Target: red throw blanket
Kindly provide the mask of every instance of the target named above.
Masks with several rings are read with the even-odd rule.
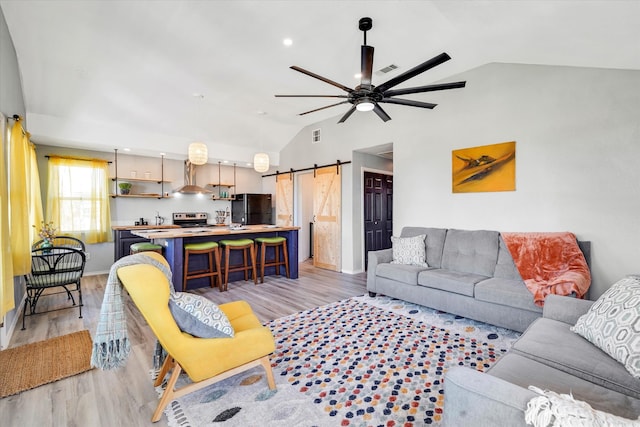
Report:
[[[575,235],[568,232],[557,232],[553,233],[501,233],[505,243],[511,254],[517,268],[528,289],[534,296],[534,304],[543,307],[545,297],[550,294],[568,295],[575,291],[578,298],[582,298],[586,293],[591,283],[591,277],[589,269],[583,254],[579,248]]]

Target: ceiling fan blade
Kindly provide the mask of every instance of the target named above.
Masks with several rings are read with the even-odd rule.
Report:
[[[388,122],[386,121],[391,120],[391,117],[377,104],[376,104],[373,110],[384,122]]]
[[[425,92],[445,90],[452,89],[461,88],[465,87],[466,83],[464,80],[460,82],[456,82],[430,85],[410,88],[395,90],[389,90],[383,93],[384,97],[390,97],[394,96]]]
[[[372,72],[373,67],[374,47],[365,45],[361,45],[361,87],[367,86],[371,86]]]
[[[301,113],[299,114],[300,116],[315,112],[329,108],[339,105],[344,104],[350,102],[348,101],[344,101],[337,103],[319,108]]]
[[[350,110],[345,113],[339,121],[338,123],[342,123],[346,121],[353,113],[356,109],[355,105],[351,107]]]
[[[437,104],[421,102],[419,101],[401,99],[389,98],[384,98],[377,102],[411,106],[425,108],[429,109],[433,109]]]
[[[377,85],[376,91],[383,93],[395,86],[430,69],[447,61],[452,58],[447,53],[443,53],[431,59],[397,76],[378,86]]]
[[[332,85],[341,89],[349,93],[353,92],[353,89],[347,87],[341,84],[331,80],[309,71],[296,66],[289,67],[294,70]]]
[[[347,95],[273,95],[276,97],[310,97],[317,98],[321,97],[332,98],[349,98],[349,96]]]

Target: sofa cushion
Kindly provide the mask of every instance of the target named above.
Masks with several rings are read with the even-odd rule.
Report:
[[[479,300],[532,311],[542,313],[543,309],[534,304],[533,296],[527,288],[522,280],[514,280],[502,278],[489,278],[476,284],[474,296]]]
[[[498,231],[474,230],[460,230],[450,229],[447,233],[444,245],[442,261],[442,268],[459,272],[469,273],[489,277],[493,277],[498,257],[499,235]]]
[[[499,240],[499,248],[497,261],[493,277],[523,281],[511,255],[502,237],[500,235]]]
[[[426,269],[426,267],[411,265],[397,264],[383,263],[377,265],[376,272],[376,276],[398,281],[406,284],[417,285],[418,279],[418,274]]]
[[[531,385],[544,390],[549,390],[559,393],[567,394],[571,393],[575,398],[589,403],[594,409],[607,412],[624,418],[635,419],[640,415],[640,400],[624,394],[593,383],[563,371],[512,352],[504,356],[488,370],[488,374],[527,389]]]
[[[572,332],[569,324],[546,318],[540,318],[533,323],[513,346],[511,350],[526,357],[530,358],[609,389],[640,399],[640,381],[629,374],[624,366],[582,337]]]
[[[426,251],[426,262],[430,267],[439,268],[441,267],[443,250],[447,229],[423,227],[404,227],[401,232],[401,237],[410,237],[424,234],[426,237],[425,241]]]
[[[443,269],[431,269],[420,272],[418,276],[418,285],[442,290],[473,297],[475,284],[488,278],[486,276]]]
[[[414,237],[399,237],[391,236],[393,257],[392,264],[414,265],[424,267],[428,267],[425,258],[426,255],[425,242],[426,235],[422,234]]]
[[[619,281],[606,291],[590,308],[588,312],[579,318],[576,324],[571,330],[582,336],[624,365],[628,372],[636,378],[640,379],[640,276],[629,276]]]

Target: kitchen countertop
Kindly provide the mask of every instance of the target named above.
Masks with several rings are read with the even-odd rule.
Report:
[[[231,229],[227,226],[215,227],[204,227],[186,228],[164,227],[160,226],[156,227],[149,226],[135,227],[131,227],[127,228],[135,235],[149,239],[161,239],[184,238],[200,236],[205,236],[228,235],[254,233],[261,233],[282,231],[299,230],[300,227],[282,227],[270,225],[248,225],[238,229]]]
[[[119,226],[111,226],[112,230],[133,230],[156,229],[168,229],[181,228],[177,225],[169,224],[165,225],[145,225],[137,226],[133,225]]]

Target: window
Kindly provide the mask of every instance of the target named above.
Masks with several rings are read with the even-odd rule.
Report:
[[[52,156],[49,160],[49,178],[47,202],[47,217],[58,226],[58,234],[70,235],[79,238],[89,244],[109,241],[111,237],[108,180],[108,162],[103,160],[94,160],[74,159]]]

